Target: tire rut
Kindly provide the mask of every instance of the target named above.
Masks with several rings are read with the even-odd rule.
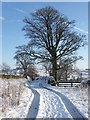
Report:
[[[80,112],[68,98],[64,95],[59,92],[56,91],[45,87],[44,88],[54,93],[59,96],[66,107],[68,111],[71,115],[73,119],[74,120],[78,120],[76,119],[81,120],[86,120],[88,119],[84,117]]]
[[[71,116],[68,111],[67,111],[65,106],[59,96],[53,92],[47,89],[43,88],[41,89],[45,89],[43,90],[47,93],[44,94],[46,103],[47,104],[49,105],[46,105],[46,110],[45,108],[46,116],[49,118],[59,118],[57,119],[61,118],[65,118],[63,117],[70,118],[71,118]],[[48,92],[49,94],[51,97],[48,97]]]
[[[27,118],[36,118],[36,117],[38,113],[39,106],[40,98],[40,94],[34,89],[30,88],[34,95],[34,97],[31,105],[29,109],[29,111],[27,115]]]

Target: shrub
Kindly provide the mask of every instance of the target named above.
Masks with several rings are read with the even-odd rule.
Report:
[[[48,84],[52,84],[50,85],[54,86],[56,85],[55,82],[54,78],[50,78],[48,81]]]
[[[15,79],[24,78],[18,75],[0,75],[0,78],[12,79],[10,78]]]

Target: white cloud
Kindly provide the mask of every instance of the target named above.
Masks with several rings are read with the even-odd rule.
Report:
[[[88,31],[86,31],[80,28],[76,27],[74,27],[75,29],[86,34],[88,34]]]
[[[4,20],[5,18],[1,16],[0,17],[0,21]]]
[[[21,9],[16,9],[18,12],[22,13],[27,14],[27,12]]]

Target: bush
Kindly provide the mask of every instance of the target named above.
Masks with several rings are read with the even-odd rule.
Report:
[[[54,78],[52,77],[48,80],[48,84],[52,84],[50,85],[55,86],[56,85],[55,82]]]
[[[17,75],[0,75],[0,78],[12,79],[10,78],[14,79],[16,79],[23,78],[21,76]]]

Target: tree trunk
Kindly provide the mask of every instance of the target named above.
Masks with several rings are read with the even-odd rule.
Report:
[[[52,61],[52,70],[55,81],[57,84],[57,60],[54,58]]]
[[[67,76],[68,78],[67,74],[67,70],[65,71],[66,73],[65,72],[66,80],[67,82]]]
[[[27,69],[24,69],[24,76],[27,80]]]

